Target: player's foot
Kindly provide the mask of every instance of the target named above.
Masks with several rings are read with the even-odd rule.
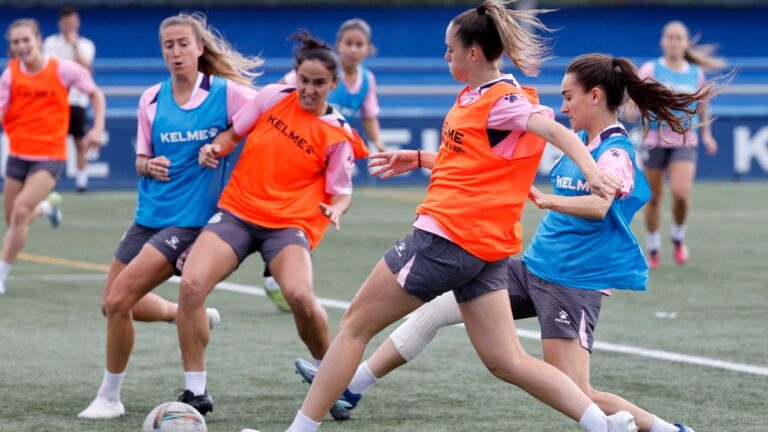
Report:
[[[337,421],[341,421],[348,420],[351,416],[351,410],[355,408],[363,395],[350,392],[347,388],[336,402],[330,411],[332,417]],[[298,357],[294,362],[296,372],[309,384],[311,384],[317,372],[317,367],[312,363]]]
[[[683,240],[673,240],[674,252],[674,259],[678,265],[685,265],[689,258],[689,252],[687,246]]]
[[[85,193],[87,190],[87,188],[83,186],[80,186],[76,188],[76,189],[78,193]]]
[[[287,302],[283,296],[282,292],[279,285],[273,277],[270,276],[265,278],[265,289],[267,296],[273,303],[279,311],[287,313],[291,312],[291,309]]]
[[[197,410],[201,415],[205,416],[208,412],[212,412],[214,403],[212,398],[206,389],[205,394],[201,395],[195,396],[192,391],[188,390],[184,390],[178,399],[179,402],[185,403],[191,406]]]
[[[636,426],[635,418],[632,414],[626,411],[620,411],[607,417],[607,432],[636,432],[639,430],[637,424]]]
[[[648,252],[648,265],[650,269],[655,269],[659,267],[661,263],[661,252],[658,250],[652,250]]]
[[[5,292],[5,290],[4,281],[0,280],[0,295],[4,294]]]
[[[678,426],[679,432],[695,432],[693,429],[682,423],[676,423],[675,425],[677,428]]]
[[[209,329],[213,330],[212,329],[217,326],[221,323],[221,319],[220,314],[217,309],[213,308],[206,308],[206,314],[208,319]]]
[[[60,194],[56,192],[51,192],[46,199],[46,200],[51,207],[51,212],[48,216],[52,226],[56,228],[60,225],[62,218],[61,204],[62,198]]]
[[[115,418],[125,415],[125,410],[121,400],[115,400],[99,395],[98,395],[87,408],[78,414],[78,419],[91,420],[103,420]]]

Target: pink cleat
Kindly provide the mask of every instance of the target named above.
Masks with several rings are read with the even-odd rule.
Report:
[[[686,244],[682,241],[673,241],[674,247],[674,258],[677,264],[682,266],[686,264],[689,259],[689,251]]]
[[[661,252],[657,250],[651,250],[648,254],[648,265],[650,269],[656,269],[660,266],[661,262]]]

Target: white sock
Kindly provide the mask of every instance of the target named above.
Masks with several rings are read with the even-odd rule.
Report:
[[[199,396],[204,394],[206,389],[206,383],[207,375],[206,371],[185,371],[184,373],[185,383],[186,389],[191,391],[195,396]]]
[[[102,396],[112,400],[120,400],[120,389],[126,372],[116,374],[112,373],[105,369],[102,383],[97,393],[100,396]]]
[[[313,361],[316,367],[319,368],[322,362],[322,360],[320,359],[313,358]]]
[[[646,232],[646,246],[648,250],[653,251],[661,251],[661,235],[659,231],[654,232]]]
[[[7,276],[10,272],[12,268],[12,264],[8,263],[3,260],[0,260],[0,281],[5,281],[5,280]]]
[[[607,432],[607,422],[605,413],[595,404],[591,404],[582,415],[579,421],[579,425],[589,432]]]
[[[373,374],[365,361],[359,365],[353,378],[348,388],[351,393],[362,394],[366,391],[378,381],[378,378]]]
[[[88,173],[86,169],[77,172],[76,175],[76,187],[81,188],[87,187],[88,181]]]
[[[671,239],[674,241],[683,241],[685,237],[685,224],[680,225],[674,224],[672,226],[671,235]]]
[[[285,432],[315,432],[319,427],[321,423],[314,421],[305,415],[299,410],[293,422],[290,426]]]
[[[51,216],[53,213],[53,208],[51,204],[46,200],[40,202],[39,206],[42,212],[43,217],[44,216]]]
[[[663,420],[659,418],[654,415],[652,424],[649,432],[680,432],[678,427]]]

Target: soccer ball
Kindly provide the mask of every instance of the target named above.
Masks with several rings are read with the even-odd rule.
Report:
[[[142,432],[207,432],[207,427],[203,416],[193,407],[184,403],[175,401],[164,403],[156,407],[149,413],[144,422],[142,428]]]

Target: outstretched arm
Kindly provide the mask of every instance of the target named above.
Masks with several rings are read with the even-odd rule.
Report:
[[[591,219],[600,220],[604,219],[613,201],[613,196],[605,198],[594,195],[575,196],[569,197],[551,194],[547,194],[532,185],[528,196],[534,204],[541,209],[555,211],[573,216]]]
[[[383,179],[387,179],[397,175],[411,171],[420,167],[432,170],[437,156],[437,152],[414,150],[399,150],[401,151],[375,153],[370,156],[371,161],[368,166],[371,168],[379,167],[370,174],[374,176],[379,176]]]

